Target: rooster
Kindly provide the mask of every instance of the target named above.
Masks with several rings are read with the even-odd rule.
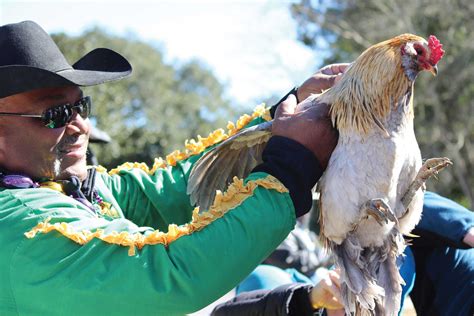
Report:
[[[404,34],[370,47],[355,60],[331,89],[309,97],[298,106],[303,108],[318,103],[330,104],[330,115],[333,123],[339,132],[339,139],[325,172],[318,184],[320,195],[320,216],[321,236],[327,248],[332,251],[341,270],[342,292],[346,313],[358,315],[396,315],[399,309],[402,280],[396,265],[396,258],[402,254],[405,246],[402,234],[409,234],[421,217],[424,183],[431,176],[451,163],[447,158],[428,159],[423,165],[413,126],[413,103],[414,81],[423,69],[437,75],[437,64],[444,54],[442,46],[434,35],[427,40],[413,34]],[[223,190],[234,176],[245,177],[261,160],[261,153],[271,135],[271,121],[247,129],[231,137],[202,157],[193,168],[189,179],[188,190],[192,202],[206,210],[214,198],[216,189]]]

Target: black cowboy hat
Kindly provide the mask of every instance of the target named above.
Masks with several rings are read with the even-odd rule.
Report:
[[[51,37],[37,24],[31,20],[18,23],[5,25],[0,27],[0,98],[36,89],[65,86],[90,86],[124,78],[131,73],[132,67],[124,57],[110,49],[100,48],[91,51],[71,66],[67,61]]]

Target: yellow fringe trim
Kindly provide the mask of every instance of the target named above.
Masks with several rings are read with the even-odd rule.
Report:
[[[48,188],[59,192],[64,193],[64,192],[63,188],[61,184],[53,181],[48,181],[46,182],[40,183],[40,187],[43,188]]]
[[[103,201],[99,203],[100,211],[100,212],[102,215],[114,218],[119,218],[120,216],[116,209],[111,205],[113,204]]]
[[[123,246],[129,247],[128,255],[133,257],[136,253],[136,248],[141,249],[146,245],[151,245],[162,244],[167,246],[182,236],[189,235],[202,229],[231,210],[243,203],[248,197],[252,196],[255,189],[259,186],[269,189],[275,190],[281,193],[288,192],[282,183],[272,176],[268,175],[267,177],[255,180],[248,181],[245,186],[242,179],[234,177],[233,182],[228,188],[226,192],[217,191],[216,197],[213,204],[207,212],[200,213],[197,206],[193,211],[192,222],[179,226],[175,224],[169,224],[167,233],[156,230],[146,235],[139,233],[131,234],[128,232],[113,232],[109,234],[105,234],[103,229],[99,229],[93,232],[87,230],[79,231],[75,231],[71,225],[65,222],[50,224],[50,217],[37,225],[24,235],[28,238],[34,238],[38,232],[45,234],[54,230],[77,243],[83,245],[96,238],[108,243]]]
[[[227,132],[222,129],[218,129],[212,132],[206,137],[197,136],[197,140],[193,139],[185,141],[185,151],[175,150],[164,159],[156,157],[151,170],[147,164],[135,162],[134,163],[128,162],[121,165],[109,171],[110,175],[118,174],[121,170],[129,170],[135,168],[140,169],[151,175],[158,169],[167,167],[168,166],[175,166],[178,162],[188,158],[191,156],[202,153],[205,149],[222,141],[237,133],[254,119],[260,117],[267,121],[272,120],[268,107],[267,109],[263,103],[255,108],[254,112],[250,115],[246,114],[240,117],[235,123],[229,122],[227,126]],[[96,169],[99,172],[106,172],[105,168],[101,167]]]

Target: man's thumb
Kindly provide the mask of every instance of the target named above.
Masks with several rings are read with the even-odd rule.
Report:
[[[292,94],[290,94],[278,107],[276,111],[275,116],[276,117],[294,114],[296,109],[297,104],[296,97]]]

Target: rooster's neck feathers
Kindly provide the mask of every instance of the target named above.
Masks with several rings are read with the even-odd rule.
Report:
[[[349,68],[344,74],[339,82],[331,89],[326,91],[322,96],[325,102],[332,104],[330,114],[334,125],[341,131],[356,132],[362,135],[366,135],[377,126],[381,127],[379,122],[384,122],[391,110],[396,109],[400,99],[411,90],[412,81],[405,75],[402,63],[401,46],[408,41],[416,41],[423,38],[409,34],[404,34],[387,41],[382,42],[367,49]],[[411,110],[406,113],[412,116],[413,112]]]

